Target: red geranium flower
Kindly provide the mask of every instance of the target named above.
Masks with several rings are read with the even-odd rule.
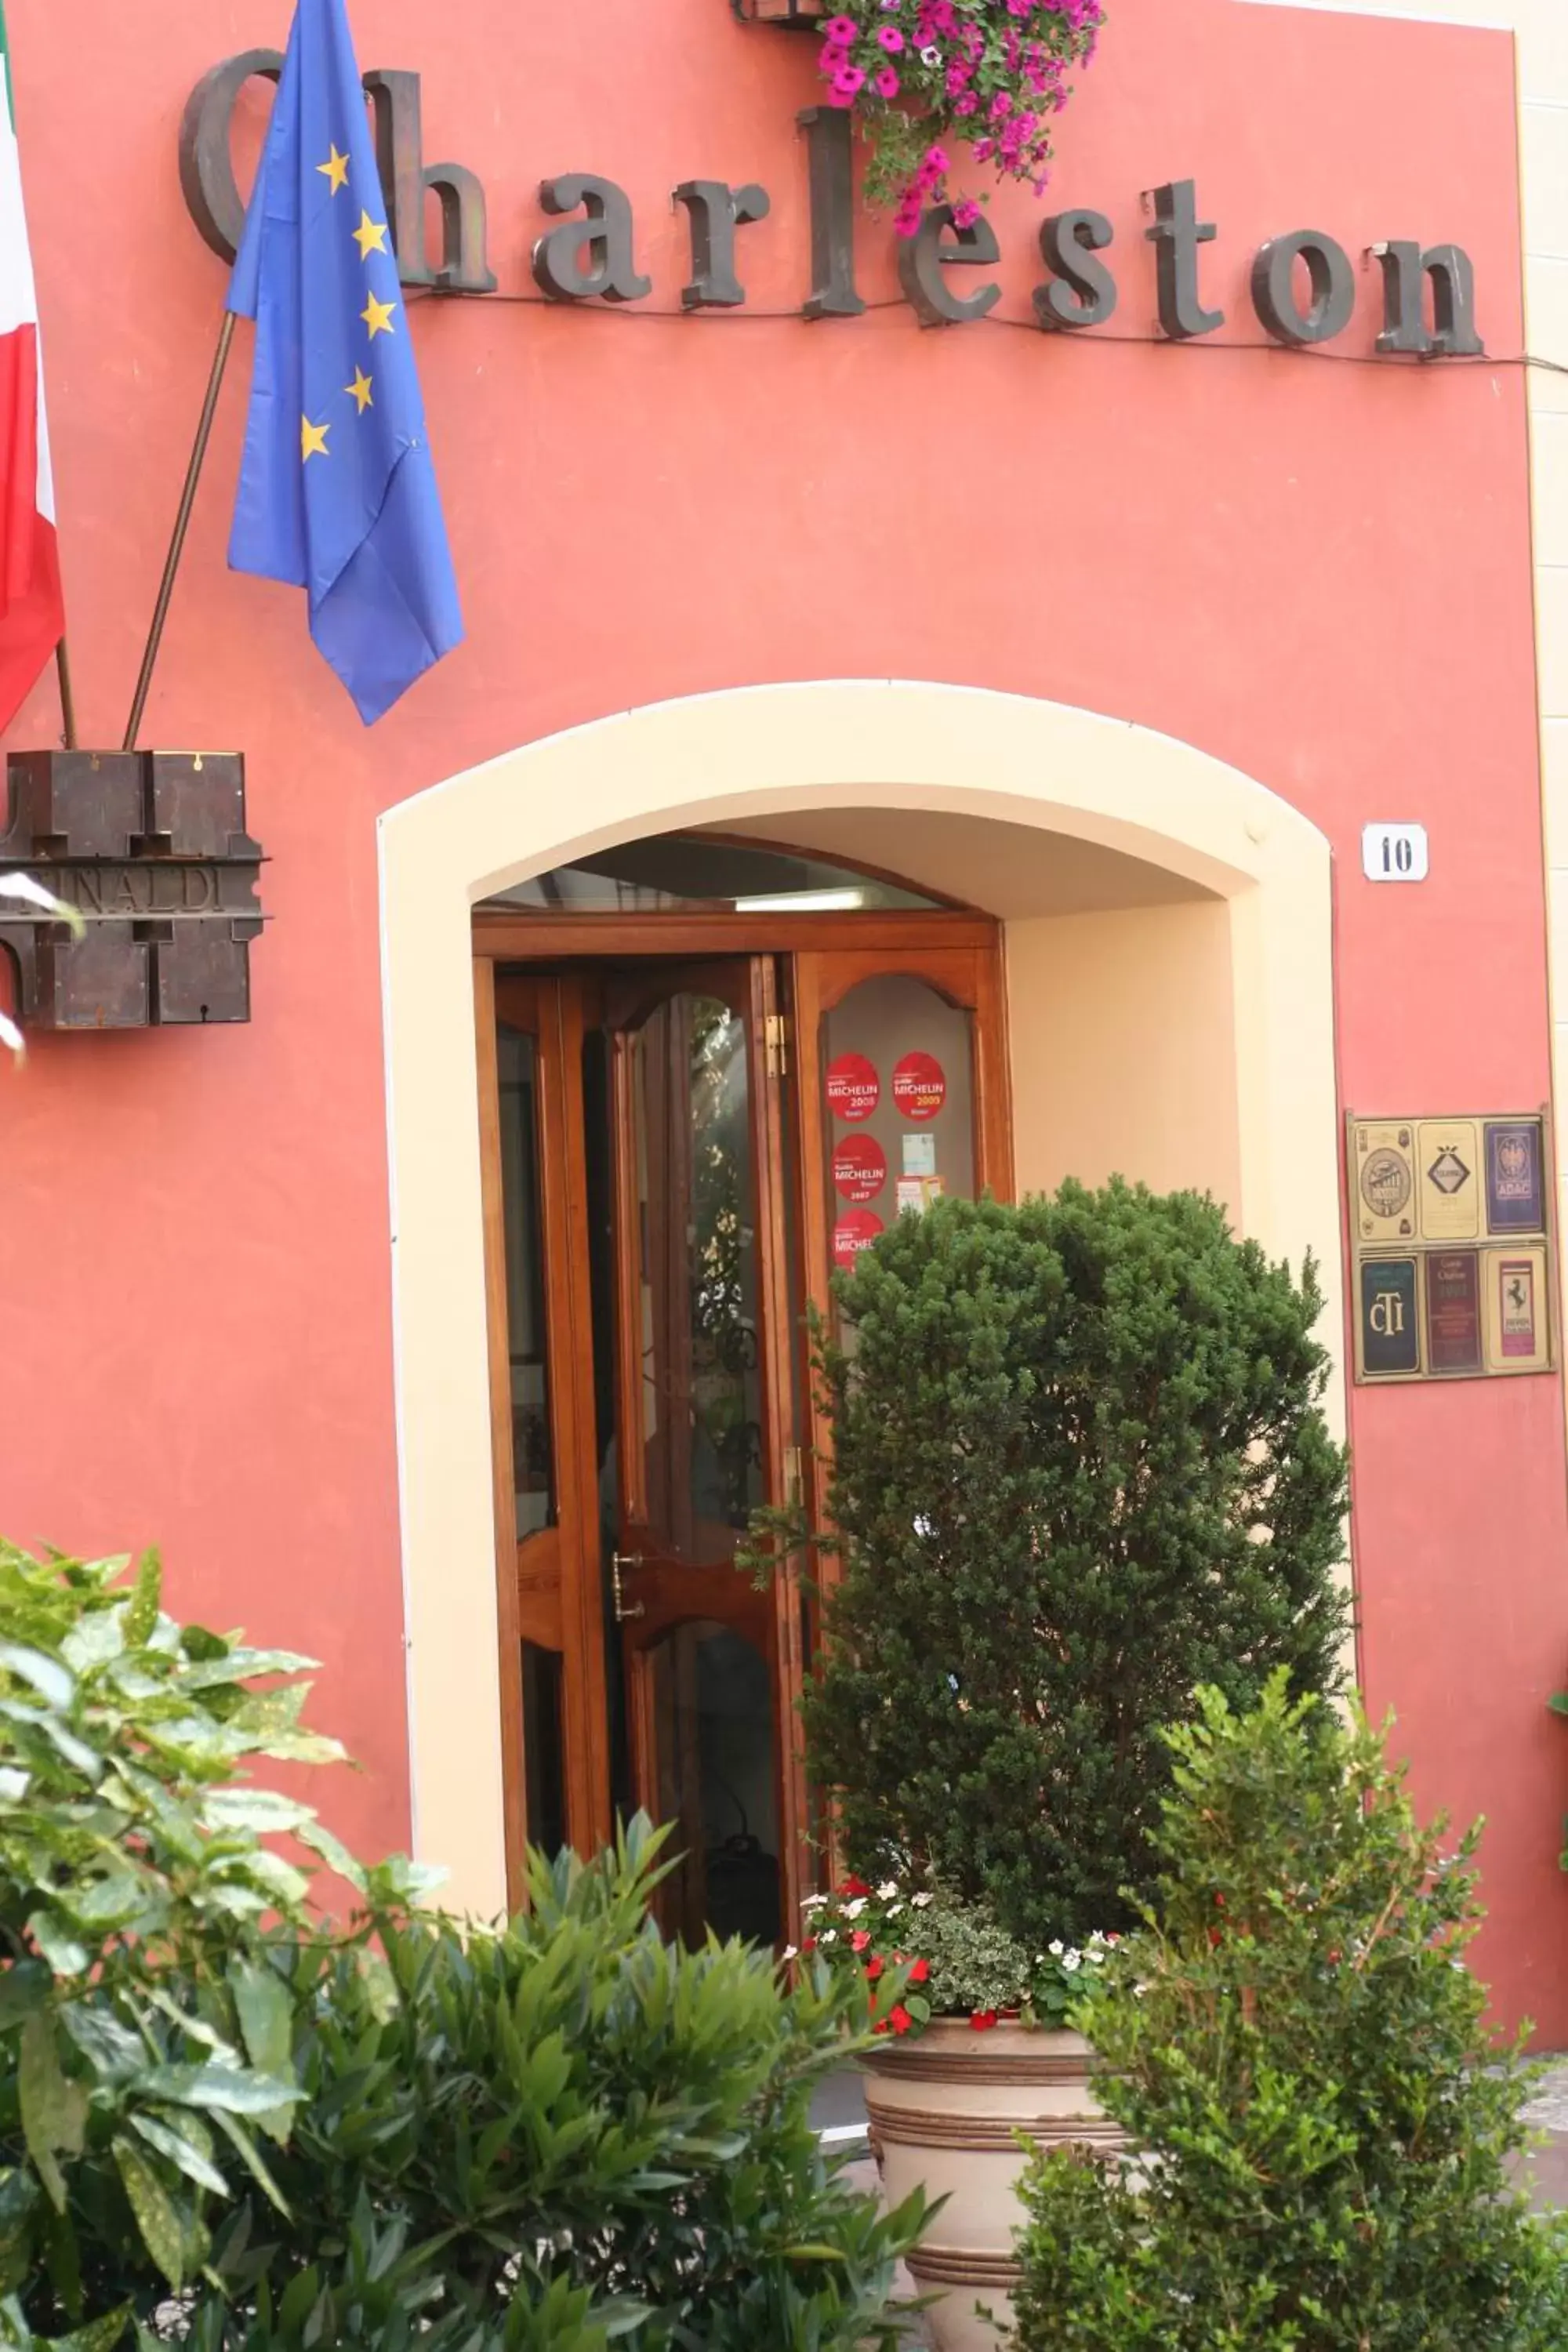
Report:
[[[977,2032],[983,2032],[994,2028],[998,2022],[998,2013],[994,2010],[973,2012],[971,2019],[972,2029]]]
[[[840,1889],[840,1894],[850,1898],[869,1896],[872,1890],[868,1884],[857,1876],[851,1875],[843,1880]]]
[[[896,2004],[889,2013],[888,2022],[895,2035],[902,2036],[910,2031],[913,2022],[910,2013],[900,2004]]]
[[[869,1932],[865,1930],[858,1930],[853,1933],[850,1940],[853,1950],[858,1953],[866,1949],[872,1940]]]
[[[815,1951],[816,1948],[816,1939],[813,1937],[808,1937],[802,1943],[800,1949],[803,1955],[809,1954]]]
[[[922,1984],[928,1980],[930,1974],[929,1962],[923,1958],[919,1958],[913,1964],[910,1972],[910,1980],[911,1984]]]
[[[884,1962],[881,1956],[873,1954],[867,1964],[865,1972],[868,1980],[875,1981],[884,1971]]]

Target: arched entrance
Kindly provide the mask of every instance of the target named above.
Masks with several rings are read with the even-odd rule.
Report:
[[[454,1904],[490,1914],[506,1897],[485,1235],[471,908],[498,891],[615,844],[683,828],[725,826],[860,856],[889,870],[964,862],[967,897],[1000,919],[1017,1189],[1038,1190],[1069,1172],[1205,1184],[1228,1202],[1236,1223],[1277,1255],[1318,1256],[1329,1301],[1326,1337],[1337,1349],[1342,1331],[1328,844],[1274,793],[1190,746],[1087,712],[976,689],[879,681],[748,688],[634,711],[524,748],[403,803],[381,819],[382,903],[398,1409],[415,1829],[420,1855],[447,1865]]]

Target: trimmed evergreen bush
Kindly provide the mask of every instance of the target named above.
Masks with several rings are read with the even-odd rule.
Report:
[[[1122,1890],[1148,1885],[1147,1837],[1171,1772],[1158,1727],[1189,1714],[1197,1685],[1212,1682],[1245,1706],[1280,1664],[1297,1693],[1333,1687],[1346,1609],[1333,1572],[1341,1558],[1346,1464],[1320,1411],[1327,1360],[1313,1333],[1322,1303],[1310,1262],[1299,1285],[1254,1244],[1233,1239],[1215,1203],[1190,1193],[1161,1198],[1119,1181],[1096,1192],[1074,1183],[1017,1207],[952,1200],[897,1221],[835,1286],[853,1351],[817,1338],[817,1363],[834,1439],[827,1510],[843,1577],[826,1598],[826,1659],[803,1704],[811,1769],[837,1803],[847,1864],[868,1881],[913,1873],[993,1909],[1031,1951],[1119,1926],[1131,1916]]]
[[[1519,2116],[1530,2074],[1484,2027],[1485,1991],[1463,1963],[1480,1917],[1472,1864],[1477,1832],[1446,1852],[1445,1825],[1420,1826],[1378,1736],[1359,1718],[1346,1729],[1317,1701],[1291,1703],[1279,1675],[1252,1716],[1237,1717],[1217,1691],[1202,1694],[1200,1720],[1170,1735],[1176,1782],[1155,1842],[1162,1868],[1149,1923],[1114,1955],[1093,2008],[1101,2099],[1140,2153],[1122,2166],[1053,2153],[1026,2179],[1017,2352],[1558,2352],[1568,2340],[1568,2221],[1531,2216],[1510,2172],[1528,2137]]]

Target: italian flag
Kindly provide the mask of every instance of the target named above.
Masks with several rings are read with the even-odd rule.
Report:
[[[0,60],[5,66],[0,108],[0,730],[8,726],[65,631],[45,416],[36,295],[25,215],[14,112],[9,42],[0,0]]]

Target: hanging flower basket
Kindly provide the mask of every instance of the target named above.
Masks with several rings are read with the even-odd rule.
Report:
[[[865,187],[869,203],[893,206],[899,233],[913,236],[927,207],[952,202],[956,225],[968,226],[979,216],[979,202],[952,186],[953,145],[965,145],[976,163],[1044,192],[1049,174],[1051,127],[1069,95],[1067,75],[1092,59],[1104,17],[1104,0],[837,0],[830,15],[808,0],[742,0],[759,21],[796,25],[816,17],[823,36],[819,62],[830,104],[853,110],[873,146]]]

